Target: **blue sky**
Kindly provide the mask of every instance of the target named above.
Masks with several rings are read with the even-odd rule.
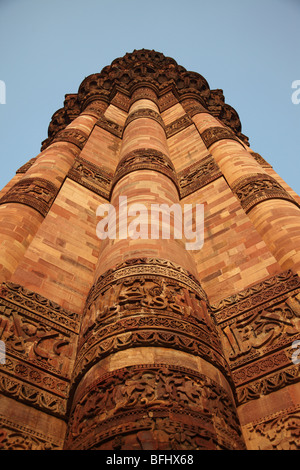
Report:
[[[204,76],[212,89],[219,88],[223,90],[226,102],[235,108],[242,122],[242,132],[249,137],[252,149],[261,154],[296,192],[300,195],[300,105],[292,104],[292,82],[300,79],[299,45],[300,41],[300,0],[150,0],[0,0],[0,80],[6,84],[6,104],[0,104],[0,156],[1,162],[0,189],[10,180],[20,166],[39,153],[41,143],[47,136],[47,129],[53,113],[63,106],[65,93],[76,93],[82,80],[92,73],[99,72],[116,58],[139,48],[153,49],[172,57],[181,65]]]

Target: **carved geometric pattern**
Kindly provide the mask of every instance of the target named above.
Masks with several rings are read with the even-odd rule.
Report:
[[[88,138],[88,137],[83,131],[76,129],[64,129],[57,134],[51,142],[52,145],[52,143],[63,142],[67,142],[71,143],[75,145],[81,150],[82,150]]]
[[[118,164],[113,180],[112,187],[124,176],[128,174],[133,171],[146,169],[149,170],[153,170],[161,173],[169,177],[174,183],[179,191],[177,179],[175,169],[169,157],[161,152],[154,149],[148,148],[143,149],[139,149],[135,150],[124,156]]]
[[[155,120],[157,122],[165,129],[165,126],[163,120],[160,115],[160,114],[153,110],[148,108],[143,108],[145,109],[139,109],[129,114],[127,118],[125,123],[124,128],[135,119],[146,118]]]
[[[0,200],[0,204],[13,203],[18,203],[27,205],[39,212],[41,215],[46,216],[59,190],[54,184],[44,179],[34,177],[30,178],[22,179],[13,186],[9,190]]]
[[[227,128],[221,127],[214,127],[206,129],[202,132],[201,133],[201,137],[203,141],[207,148],[208,148],[214,143],[223,139],[227,139],[234,140],[238,142],[239,142],[239,140],[233,132],[233,131]]]
[[[69,178],[75,181],[88,189],[101,196],[108,200],[111,188],[112,178],[113,175],[107,171],[88,161],[80,157],[77,157],[74,162],[74,163],[67,176]]]
[[[232,371],[232,377],[235,384],[237,396],[237,402],[241,404],[272,392],[300,380],[299,365],[293,365],[291,356],[293,351],[291,346],[293,342],[300,339],[300,279],[290,271],[286,271],[224,300],[210,307],[214,314],[220,329],[223,350]]]
[[[168,125],[166,127],[166,134],[167,138],[169,138],[173,136],[182,130],[190,126],[193,122],[190,117],[187,114],[183,116],[174,121]]]
[[[232,190],[236,195],[246,213],[247,213],[255,206],[259,203],[271,199],[282,199],[287,200],[299,206],[296,200],[291,196],[287,192],[274,178],[266,174],[256,174],[240,179],[232,186]]]
[[[187,168],[178,173],[178,178],[180,189],[180,194],[181,198],[183,198],[208,184],[223,175],[213,157],[209,155],[202,160],[193,164]]]
[[[123,127],[116,123],[108,119],[103,116],[101,116],[99,120],[95,124],[103,129],[108,131],[114,135],[120,138],[122,138],[123,131]]]
[[[228,392],[215,382],[203,374],[187,368],[174,365],[156,364],[145,364],[127,367],[107,373],[78,394],[71,413],[66,448],[73,449],[99,449],[108,442],[110,448],[126,449],[130,441],[131,448],[143,449],[143,443],[152,441],[154,445],[170,450],[179,448],[184,449],[243,449],[244,445],[234,404]]]
[[[2,393],[23,402],[31,405],[56,416],[65,416],[73,360],[76,352],[76,347],[79,324],[79,316],[65,310],[53,302],[34,292],[12,283],[2,283],[0,291],[0,339],[6,343],[6,362],[0,366],[0,388]]]

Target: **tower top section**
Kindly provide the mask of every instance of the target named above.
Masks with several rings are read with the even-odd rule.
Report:
[[[241,133],[241,124],[238,114],[235,109],[225,102],[223,91],[219,89],[211,90],[205,78],[197,72],[189,71],[177,63],[174,59],[154,50],[141,49],[134,51],[114,60],[110,65],[104,67],[101,72],[92,74],[85,78],[79,86],[78,93],[65,95],[64,106],[54,113],[48,129],[48,138],[42,144],[42,149],[46,148],[51,142],[56,134],[65,127],[86,108],[86,106],[94,101],[102,101],[109,105],[117,93],[121,93],[129,99],[137,88],[143,87],[153,89],[158,99],[171,92],[179,102],[190,98],[195,99],[211,114],[221,120],[223,124],[231,128],[242,141],[248,145],[248,138]]]

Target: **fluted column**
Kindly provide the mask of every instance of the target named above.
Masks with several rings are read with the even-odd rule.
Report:
[[[182,103],[191,116],[205,144],[219,166],[227,182],[271,252],[283,269],[292,269],[295,273],[300,274],[300,212],[299,205],[275,179],[271,177],[255,159],[233,132],[210,114],[194,100],[189,100]]]
[[[63,130],[57,134],[50,145],[36,157],[33,163],[23,175],[4,195],[0,200],[0,282],[9,280],[19,263],[34,236],[49,210],[65,178],[75,159],[79,155],[100,115],[105,109],[107,105],[101,101],[96,101],[89,104],[81,114],[76,118]]]
[[[69,427],[65,448],[70,449],[119,449],[126,450],[243,448],[231,387],[230,373],[222,352],[214,322],[210,318],[208,301],[199,281],[195,264],[182,239],[175,237],[176,215],[173,219],[170,237],[165,239],[152,238],[148,218],[152,204],[165,204],[169,207],[179,202],[176,174],[169,155],[163,123],[151,89],[146,100],[137,90],[133,95],[132,104],[125,126],[119,164],[115,174],[111,196],[111,206],[118,208],[117,214],[123,213],[126,201],[128,218],[116,220],[116,238],[103,240],[94,283],[86,302],[72,384]],[[139,227],[135,226],[136,216],[133,211],[141,211],[141,207],[132,204],[142,204],[147,210],[139,213]]]

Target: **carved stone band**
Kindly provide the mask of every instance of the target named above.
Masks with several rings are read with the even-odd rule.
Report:
[[[31,405],[53,415],[65,418],[69,391],[69,382],[76,351],[76,345],[80,319],[78,315],[68,311],[46,298],[15,283],[8,282],[2,284],[0,288],[0,313],[1,339],[6,343],[6,363],[1,365],[0,382],[0,392],[5,395]]]
[[[168,156],[159,151],[152,149],[147,148],[145,149],[138,149],[131,152],[123,157],[119,163],[116,170],[113,180],[112,185],[112,189],[118,181],[123,177],[133,171],[142,170],[153,170],[161,173],[165,175],[171,179],[176,186],[179,193],[179,188],[175,169],[171,161]]]
[[[153,110],[148,108],[143,108],[145,109],[138,109],[138,110],[131,113],[129,115],[126,120],[124,127],[124,129],[125,129],[127,125],[136,119],[143,118],[153,119],[154,120],[162,126],[165,131],[165,126],[163,120],[160,115],[160,114]]]
[[[201,138],[208,149],[211,145],[220,140],[227,139],[234,140],[238,142],[239,142],[239,140],[233,132],[233,131],[227,128],[223,127],[213,127],[207,129],[201,133]]]
[[[222,176],[221,170],[211,155],[198,162],[181,171],[178,175],[180,190],[181,198],[183,198],[208,184],[221,176]]]
[[[105,272],[103,275],[101,275],[91,289],[87,298],[87,304],[93,301],[99,290],[108,285],[120,279],[135,275],[143,275],[147,274],[160,275],[175,279],[177,282],[181,282],[196,291],[200,298],[207,302],[208,302],[208,298],[199,281],[195,277],[195,276],[180,266],[168,260],[153,258],[134,258],[126,261]]]
[[[84,388],[77,396],[71,414],[66,445],[67,449],[100,449],[105,442],[119,439],[119,450],[125,447],[128,436],[138,442],[142,434],[146,434],[155,443],[157,439],[156,427],[159,421],[164,424],[160,431],[160,440],[164,442],[164,449],[171,449],[174,436],[180,427],[180,442],[185,441],[189,449],[206,448],[211,448],[217,445],[221,448],[244,448],[238,419],[232,398],[225,389],[205,375],[185,367],[157,363],[132,366],[110,372],[95,380],[88,388]],[[215,399],[207,400],[203,390]],[[210,437],[202,442],[203,436]],[[222,420],[222,428],[217,424]]]
[[[39,212],[41,215],[46,216],[59,190],[53,183],[41,178],[28,178],[18,181],[0,200],[0,204],[13,203],[18,203],[27,205]]]
[[[71,143],[75,145],[76,145],[81,151],[84,146],[88,138],[88,136],[83,132],[79,130],[75,129],[65,129],[61,131],[54,137],[54,138],[51,143],[61,142],[62,141]]]
[[[103,197],[108,200],[110,192],[112,178],[112,174],[105,170],[80,157],[77,157],[74,162],[74,163],[67,176],[69,178],[97,194]]]
[[[190,126],[193,122],[188,114],[185,114],[185,115],[172,122],[172,123],[166,126],[166,135],[168,139],[182,130]]]
[[[232,190],[236,195],[246,213],[259,203],[271,199],[283,199],[291,202],[299,206],[296,200],[291,196],[287,192],[274,178],[266,174],[255,174],[248,177],[239,179],[233,186]]]
[[[123,127],[116,123],[110,120],[109,120],[103,116],[102,115],[98,121],[97,121],[96,125],[118,137],[118,138],[122,138],[123,131]]]

